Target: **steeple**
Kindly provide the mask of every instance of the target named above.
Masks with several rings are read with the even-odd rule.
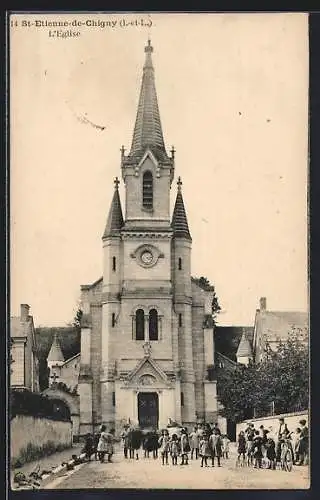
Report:
[[[114,181],[115,189],[106,225],[105,230],[103,235],[103,239],[112,236],[117,235],[122,227],[124,222],[122,213],[121,204],[118,187],[120,182],[117,176]]]
[[[238,363],[248,364],[250,358],[251,360],[252,358],[252,349],[250,344],[247,338],[245,329],[243,329],[241,338],[236,355]]]
[[[52,363],[56,362],[59,363],[64,362],[64,358],[60,345],[59,341],[58,341],[56,333],[55,332],[53,342],[50,349],[48,356],[47,361]]]
[[[188,225],[187,218],[182,195],[182,188],[181,190],[182,182],[179,176],[177,183],[178,186],[177,195],[174,208],[171,225],[174,232],[174,237],[184,238],[192,241]]]
[[[127,159],[133,159],[139,161],[145,153],[146,149],[150,149],[158,161],[165,162],[169,161],[165,148],[161,124],[155,85],[154,70],[152,60],[153,47],[149,38],[145,51],[145,63],[143,69],[143,74],[137,113],[134,130],[131,149]]]

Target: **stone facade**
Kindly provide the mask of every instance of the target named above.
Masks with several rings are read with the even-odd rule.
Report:
[[[179,177],[177,198],[172,218],[170,212],[170,190],[174,174],[174,150],[169,157],[165,151],[154,83],[154,72],[151,59],[152,48],[150,44],[145,49],[146,55],[139,104],[131,149],[127,157],[122,149],[121,164],[122,177],[125,185],[125,214],[123,218],[118,188],[119,180],[115,180],[115,191],[102,241],[103,251],[103,277],[93,284],[81,286],[83,314],[81,336],[81,359],[78,386],[80,401],[80,435],[95,429],[102,423],[118,428],[128,421],[145,426],[166,427],[169,418],[188,425],[200,418],[212,421],[217,412],[216,381],[207,379],[207,365],[214,364],[213,323],[205,320],[211,313],[210,293],[199,288],[191,279],[191,250],[192,242],[187,221]]]

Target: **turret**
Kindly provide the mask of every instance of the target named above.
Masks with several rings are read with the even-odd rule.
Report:
[[[50,371],[49,376],[49,384],[51,384],[59,381],[60,376],[61,372],[61,367],[64,363],[64,358],[59,341],[55,332],[51,347],[48,356],[47,361],[48,367]]]
[[[236,354],[237,360],[237,362],[241,364],[248,365],[251,360],[253,359],[252,350],[251,346],[247,338],[245,329],[243,329],[242,335],[238,349]]]

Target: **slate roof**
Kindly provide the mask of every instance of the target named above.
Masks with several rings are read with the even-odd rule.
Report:
[[[10,336],[14,338],[23,338],[27,336],[27,323],[21,321],[20,317],[11,317],[10,320]]]
[[[242,334],[241,338],[237,351],[237,357],[248,357],[252,356],[252,346],[248,339],[246,335],[246,331],[244,330]]]
[[[55,333],[53,340],[48,356],[47,360],[50,361],[65,361],[64,358],[61,348],[60,344],[57,338],[57,336]]]
[[[294,328],[308,329],[309,320],[309,316],[307,312],[285,311],[257,311],[256,324],[260,322],[261,336],[267,336],[269,341],[287,338],[289,332]]]
[[[174,208],[171,225],[174,232],[174,237],[185,238],[192,241],[189,229],[186,212],[185,210],[184,203],[181,190],[180,181],[179,179],[178,184],[178,188],[177,195]]]
[[[115,189],[108,216],[103,238],[105,238],[119,234],[119,232],[122,227],[124,222],[123,217],[120,198],[118,188],[117,181],[115,184]]]
[[[157,160],[165,162],[169,160],[165,148],[159,110],[155,84],[154,71],[151,54],[154,50],[149,39],[145,50],[145,63],[143,69],[143,73],[139,101],[131,148],[127,159],[134,159],[137,161],[141,160],[146,150],[150,149]]]

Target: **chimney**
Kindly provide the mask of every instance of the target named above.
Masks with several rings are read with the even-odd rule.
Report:
[[[265,311],[267,307],[266,298],[267,297],[261,297],[260,300],[260,310],[263,311],[261,310]]]
[[[20,309],[20,315],[21,321],[26,321],[28,319],[30,307],[28,304],[21,304]]]

